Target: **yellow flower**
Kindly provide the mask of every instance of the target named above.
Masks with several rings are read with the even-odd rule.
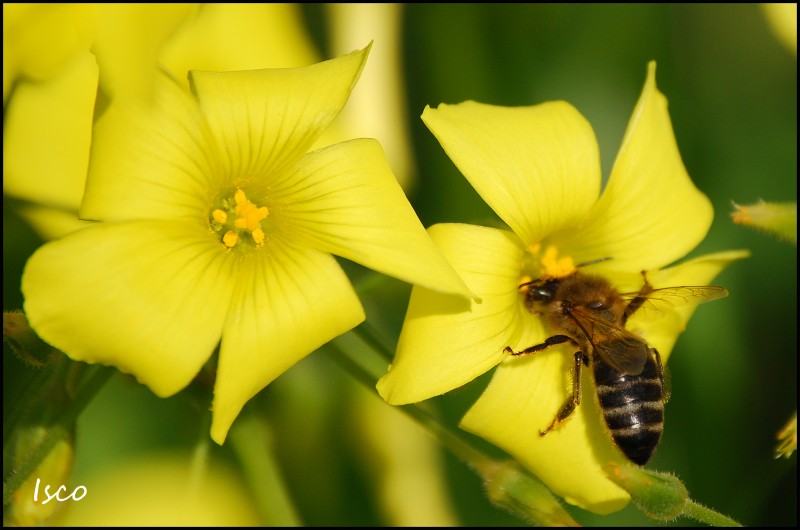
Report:
[[[568,103],[557,101],[528,107],[506,108],[471,102],[425,109],[422,117],[457,167],[512,231],[461,224],[440,224],[429,228],[430,235],[482,304],[414,287],[391,370],[378,383],[378,391],[391,405],[417,402],[455,389],[499,364],[487,389],[462,420],[462,427],[495,443],[528,467],[556,493],[569,502],[602,514],[622,508],[629,500],[628,494],[605,477],[603,463],[625,460],[603,428],[592,394],[589,370],[583,370],[584,399],[569,421],[544,437],[538,433],[550,424],[571,388],[569,374],[575,348],[564,344],[533,355],[512,358],[503,351],[509,345],[515,352],[539,343],[553,334],[541,317],[526,309],[518,285],[545,275],[563,276],[580,264],[607,257],[614,259],[591,265],[591,272],[607,276],[621,292],[637,291],[643,281],[640,272],[647,269],[650,282],[656,287],[708,284],[727,264],[747,254],[736,250],[709,255],[663,270],[659,269],[686,255],[705,237],[714,216],[710,202],[692,183],[681,161],[668,115],[666,98],[655,87],[655,64],[651,62],[643,92],[633,114],[616,161],[602,197],[598,146],[589,123]],[[695,306],[689,304],[650,323],[632,317],[628,326],[641,331],[665,361]]]
[[[105,97],[140,97],[150,94],[157,69],[156,56],[164,41],[194,8],[190,5],[48,4],[4,4],[4,101],[6,105],[4,128],[4,193],[20,201],[14,208],[29,222],[41,237],[48,239],[61,236],[83,226],[76,214],[84,191],[90,147],[92,122],[98,92],[103,93],[96,106],[104,107]]]
[[[3,25],[4,63],[3,67],[4,101],[8,98],[15,83],[22,79],[45,81],[58,76],[75,57],[91,50],[101,66],[101,85],[106,94],[113,97],[149,94],[153,78],[157,75],[156,59],[163,43],[196,8],[193,4],[150,5],[146,4],[3,4]]]
[[[101,221],[41,247],[28,261],[21,283],[30,324],[42,338],[76,360],[112,365],[135,376],[161,397],[174,394],[190,383],[221,340],[213,406],[212,439],[223,444],[227,431],[246,401],[311,351],[364,321],[364,309],[332,253],[398,278],[445,292],[470,294],[466,287],[429,239],[390,170],[378,142],[368,139],[353,140],[308,153],[309,148],[342,108],[363,67],[369,48],[305,68],[191,73],[192,95],[165,74],[156,79],[152,106],[132,100],[110,106],[95,125],[88,183],[80,213],[83,218]]]
[[[101,93],[97,108],[104,108],[105,97],[148,97],[159,63],[188,89],[188,70],[226,71],[305,66],[319,61],[302,21],[298,4],[207,4],[203,5],[99,4],[73,5],[4,4],[4,99],[14,90],[7,102],[4,130],[4,193],[21,201],[14,207],[44,240],[60,237],[84,225],[76,216],[85,187],[96,95]],[[336,143],[325,140],[321,145]]]

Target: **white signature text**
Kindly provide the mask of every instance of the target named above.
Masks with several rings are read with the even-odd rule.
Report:
[[[88,491],[86,487],[81,484],[70,493],[63,497],[61,495],[62,492],[66,492],[67,489],[65,485],[59,486],[53,494],[49,493],[50,485],[46,484],[44,488],[44,495],[47,499],[42,501],[43,505],[54,499],[60,502],[68,501],[71,497],[75,501],[79,501],[85,497]],[[38,502],[40,483],[40,479],[37,477],[33,498],[34,502]]]

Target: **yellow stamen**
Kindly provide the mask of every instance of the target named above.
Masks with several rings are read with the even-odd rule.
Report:
[[[566,276],[573,272],[576,268],[572,257],[568,256],[558,258],[558,248],[550,244],[546,249],[541,259],[542,269],[543,273],[542,276],[554,277],[558,278]]]
[[[237,243],[238,239],[238,235],[232,230],[228,230],[224,235],[222,240],[226,247],[231,248]]]
[[[214,221],[221,224],[225,224],[227,220],[227,215],[224,211],[219,209],[215,209],[212,213],[212,217]]]
[[[244,241],[240,237],[242,231],[250,232],[253,242],[257,245],[262,245],[266,239],[266,235],[260,223],[269,215],[269,209],[265,206],[259,206],[248,199],[244,190],[237,188],[233,195],[233,206],[230,200],[222,201],[223,207],[212,209],[211,218],[213,222],[220,226],[212,226],[212,229],[220,233],[224,233],[221,240],[226,247],[231,248],[240,241]]]
[[[268,208],[264,207],[258,207],[248,200],[240,203],[237,198],[237,204],[234,211],[237,216],[237,218],[234,223],[237,228],[245,228],[251,231],[259,227],[260,221],[266,218],[269,213]]]

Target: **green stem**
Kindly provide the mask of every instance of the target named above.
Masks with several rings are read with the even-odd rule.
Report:
[[[480,472],[494,465],[494,460],[483,453],[465,440],[463,436],[442,423],[434,414],[431,409],[423,404],[411,404],[399,408],[427,429],[445,447],[461,460],[470,465]],[[350,353],[356,348],[344,346],[340,340],[334,340],[330,344],[334,358],[362,383],[375,393],[375,385],[386,367],[382,364],[369,363],[369,368],[364,360]],[[391,358],[391,352],[380,340],[377,333],[366,323],[357,327],[354,332],[374,353],[383,358]]]
[[[254,414],[244,414],[233,426],[229,435],[231,444],[241,463],[240,467],[244,472],[249,488],[255,499],[264,525],[271,526],[303,526],[298,515],[274,457],[273,449],[269,442],[272,438],[269,427],[263,419]]]
[[[198,494],[202,486],[204,479],[208,473],[211,454],[211,443],[208,434],[210,430],[211,420],[211,416],[210,411],[201,415],[202,419],[198,433],[197,441],[191,453],[189,468],[189,478],[187,481],[187,489],[186,494],[189,498],[198,499],[194,502],[200,502]]]
[[[390,349],[381,338],[378,332],[370,325],[364,322],[355,329],[354,331],[367,345],[371,347],[373,351],[379,355],[388,362],[391,362],[393,355]]]
[[[682,516],[688,517],[715,527],[741,527],[742,524],[730,518],[693,501],[690,499],[687,499]]]
[[[498,460],[488,456],[465,439],[463,434],[446,425],[424,404],[411,404],[399,408],[424,427],[444,447],[460,460],[469,466],[481,477],[487,489],[487,494],[493,503],[538,526],[578,526],[542,483],[523,470],[514,462]],[[353,376],[375,393],[375,385],[385,369],[385,361],[376,361],[356,355],[354,351],[364,352],[364,347],[358,348],[350,342],[352,338],[345,335],[329,343],[329,354]],[[356,334],[376,357],[391,358],[391,352],[377,339],[377,335],[365,323],[354,330]]]
[[[43,407],[42,401],[48,402],[51,390],[64,376],[70,361],[63,355],[50,366],[34,370],[27,370],[23,377],[29,377],[17,396],[12,399],[13,405],[3,421],[3,436],[4,450],[9,444],[21,424],[39,409]]]
[[[73,399],[58,413],[47,427],[46,433],[41,441],[26,457],[19,465],[14,468],[4,480],[3,497],[3,505],[6,506],[11,500],[12,496],[39,466],[60,440],[67,436],[78,417],[85,407],[103,386],[115,371],[113,368],[96,365],[87,368],[86,382],[80,386]],[[17,430],[21,428],[21,423],[17,425]]]
[[[490,465],[492,460],[466,442],[446,427],[429,411],[424,409],[421,405],[414,404],[405,406],[399,408],[428,430],[438,441],[458,458],[478,470],[487,469]],[[342,348],[335,341],[330,344],[331,348],[329,354],[356,379],[367,387],[373,390],[377,381],[373,374]]]

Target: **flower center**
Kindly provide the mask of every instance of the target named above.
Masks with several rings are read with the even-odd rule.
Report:
[[[240,242],[249,241],[260,247],[265,241],[265,234],[260,223],[270,214],[267,206],[259,206],[248,199],[245,192],[238,187],[232,197],[223,200],[220,208],[212,208],[210,224],[213,230],[219,234],[221,242],[228,248],[232,248]]]
[[[576,269],[575,264],[571,256],[558,257],[558,248],[550,244],[545,250],[540,259],[543,276],[560,278],[568,275]]]
[[[523,274],[521,278],[521,284],[537,278],[562,278],[572,273],[576,268],[573,258],[567,255],[559,257],[559,249],[554,245],[548,245],[542,252],[542,243],[537,243],[530,246],[527,253],[526,264],[523,268]]]

